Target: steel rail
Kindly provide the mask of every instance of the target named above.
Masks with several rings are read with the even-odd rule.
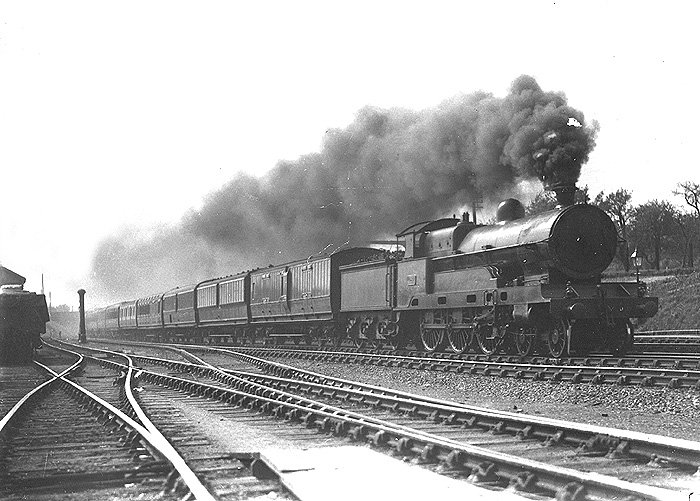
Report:
[[[382,366],[439,370],[448,372],[538,380],[567,381],[574,383],[612,384],[625,385],[637,384],[641,386],[653,386],[662,383],[672,388],[689,388],[700,390],[700,370],[644,367],[575,365],[571,363],[563,364],[552,364],[494,361],[473,361],[458,359],[448,359],[381,354],[308,351],[261,348],[250,349],[235,347],[238,352],[333,362],[349,362],[354,361]],[[206,347],[199,345],[179,345],[183,348],[192,349],[219,349],[210,346]]]
[[[356,398],[364,398],[369,394],[392,401],[388,408],[396,406],[405,411],[421,414],[419,406],[423,404],[422,415],[431,419],[457,423],[466,423],[503,432],[532,436],[539,434],[544,439],[554,439],[575,444],[586,450],[608,450],[617,455],[635,455],[661,463],[665,461],[693,468],[697,472],[700,465],[700,446],[699,442],[592,425],[582,424],[535,416],[529,417],[505,411],[492,410],[408,393],[328,376],[242,354],[241,358],[249,361],[271,373],[280,372],[277,368],[297,379],[226,370],[223,372],[270,386],[270,378],[275,378],[277,387],[300,385],[299,378],[308,386],[315,386],[320,393],[328,389],[336,392],[340,389]],[[162,360],[173,366],[180,366],[185,372],[194,370],[183,362]],[[203,360],[199,359],[201,365],[221,370]],[[149,360],[138,355],[137,359]]]
[[[677,329],[673,330],[640,331],[635,333],[635,338],[638,336],[646,336],[655,337],[662,336],[695,337],[700,337],[700,329]]]
[[[55,380],[63,381],[72,387],[75,391],[84,395],[89,399],[105,409],[104,413],[111,418],[125,425],[137,433],[145,441],[144,445],[154,454],[166,459],[178,474],[189,491],[197,500],[206,501],[211,501],[215,499],[180,455],[150,421],[134,398],[130,387],[127,392],[131,405],[144,425],[140,424],[123,412],[101,398],[74,382],[62,376],[57,375],[54,371],[47,367],[49,371],[55,374]],[[83,357],[78,353],[54,345],[50,343],[44,343],[55,349]],[[133,363],[125,354],[117,354],[129,360],[129,366],[121,366],[130,373],[133,369]],[[130,376],[127,376],[126,380],[130,382]]]
[[[332,359],[347,360],[375,357],[378,365],[391,365],[420,364],[418,368],[433,367],[448,367],[456,372],[492,371],[491,366],[499,368],[510,366],[515,377],[523,377],[526,373],[536,379],[541,378],[536,368],[581,368],[587,370],[601,369],[611,372],[625,370],[631,372],[642,369],[653,369],[661,372],[676,371],[665,376],[668,381],[674,376],[684,376],[686,372],[700,373],[700,355],[691,354],[683,358],[666,354],[651,356],[645,353],[631,354],[627,357],[618,358],[597,354],[582,356],[573,356],[561,359],[543,356],[536,356],[465,354],[443,352],[426,354],[418,351],[409,351],[405,354],[396,353],[386,350],[378,350],[371,353],[363,352],[356,348],[339,348],[332,351],[315,350],[299,347],[256,347],[239,346],[235,347],[220,347],[247,353],[270,354],[291,358],[301,358],[322,357],[326,360],[335,361]],[[189,348],[214,349],[218,347],[209,345],[171,344],[126,341],[131,345],[174,349],[178,346]],[[617,378],[597,378],[596,383],[617,381]],[[97,340],[109,344],[120,344],[125,342],[108,339]],[[519,376],[516,369],[523,370],[523,374]],[[619,378],[622,373],[614,373]],[[576,382],[584,381],[577,378]]]
[[[525,438],[535,438],[573,444],[583,451],[599,450],[616,455],[642,457],[649,461],[674,463],[699,472],[700,460],[700,443],[692,441],[592,425],[574,423],[534,416],[526,418],[521,414],[485,409],[413,395],[400,396],[400,392],[393,393],[384,389],[368,388],[356,389],[360,383],[353,383],[348,387],[335,384],[330,385],[237,371],[225,372],[272,387],[332,397],[366,404],[368,395],[374,396],[387,409],[421,416],[432,421],[481,428],[499,433],[509,433]]]
[[[356,440],[369,440],[376,444],[389,438],[394,441],[397,450],[408,453],[408,449],[424,455],[433,455],[452,465],[459,465],[473,471],[474,475],[487,477],[496,476],[516,487],[524,481],[530,488],[532,483],[555,493],[563,488],[564,483],[582,485],[601,496],[608,496],[613,491],[617,494],[640,496],[644,499],[685,499],[680,495],[661,488],[635,484],[603,475],[579,472],[484,449],[391,423],[361,415],[281,391],[275,392],[269,387],[248,382],[244,382],[242,391],[239,377],[221,374],[232,383],[238,382],[238,386],[233,389],[178,378],[141,369],[138,377],[154,384],[164,385],[182,391],[223,401],[273,414],[278,417],[301,420],[310,426],[321,420],[320,428],[340,434],[351,432]],[[197,366],[180,362],[176,362],[196,372]],[[204,370],[224,372],[209,364]],[[101,360],[105,364],[119,366],[116,362]],[[110,352],[106,350],[90,348],[95,351]],[[317,408],[309,407],[305,403],[310,403]]]
[[[0,437],[6,432],[6,426],[11,422],[22,407],[32,398],[52,386],[57,384],[57,380],[81,366],[84,361],[84,356],[81,354],[77,354],[79,358],[73,365],[58,374],[48,367],[33,359],[33,364],[40,368],[51,376],[50,379],[31,390],[26,394],[10,409],[0,421]]]
[[[378,445],[382,442],[393,441],[396,450],[405,453],[423,453],[437,457],[449,464],[471,470],[484,481],[491,477],[498,477],[500,482],[515,486],[522,482],[530,488],[535,484],[540,488],[553,492],[558,492],[567,485],[574,483],[585,487],[588,491],[604,498],[612,494],[637,496],[642,499],[665,500],[685,499],[681,493],[674,493],[662,488],[636,484],[603,475],[575,471],[484,449],[384,421],[282,392],[274,392],[269,388],[263,389],[262,394],[217,386],[151,372],[141,369],[138,378],[155,384],[253,409],[291,420],[302,420],[307,426],[319,423],[319,428],[339,435],[352,434],[356,440],[371,441]],[[315,409],[301,403],[305,401],[315,404]]]
[[[196,372],[200,375],[223,381],[201,367],[206,367],[229,376],[234,376],[258,383],[266,387],[270,385],[270,379],[277,376],[277,386],[300,384],[299,380],[310,386],[315,385],[323,392],[325,388],[344,391],[359,398],[369,394],[386,399],[393,399],[393,404],[418,413],[418,405],[430,405],[422,411],[432,419],[473,424],[515,434],[539,434],[542,438],[568,442],[589,450],[610,450],[613,454],[641,456],[659,463],[666,461],[693,468],[697,471],[700,466],[700,446],[699,442],[606,427],[570,422],[535,416],[525,418],[522,414],[482,408],[404,392],[329,376],[262,359],[223,348],[208,347],[204,348],[197,346],[198,350],[212,351],[245,361],[272,375],[264,376],[257,374],[221,369],[178,347],[167,347],[198,362],[199,366],[185,362],[134,355],[136,360],[165,365],[189,373]]]
[[[170,367],[179,366],[185,373],[195,373],[210,377],[214,374],[219,374],[220,380],[228,380],[229,384],[236,383],[237,395],[261,397],[272,403],[283,401],[288,403],[294,400],[300,402],[301,408],[317,410],[324,412],[329,412],[335,417],[343,416],[367,423],[390,426],[386,422],[344,409],[317,402],[317,401],[272,388],[263,384],[248,381],[234,375],[227,374],[222,370],[210,365],[202,366],[181,362],[174,362]],[[191,384],[200,385],[208,390],[214,391],[220,389],[220,387],[160,374],[142,369],[138,369],[136,376],[139,380],[145,377],[152,378],[158,376],[170,378],[178,384],[178,390]],[[115,362],[88,356],[88,358],[100,364],[109,366],[116,370],[121,370],[127,367]],[[415,431],[411,428],[392,425],[397,427],[406,432]],[[92,348],[97,351],[101,351],[116,356],[121,356],[121,354]],[[134,356],[135,359],[149,359],[146,357]],[[274,398],[269,396],[270,391],[274,394]]]

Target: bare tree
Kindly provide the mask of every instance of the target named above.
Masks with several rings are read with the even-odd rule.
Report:
[[[679,183],[677,187],[681,188],[672,192],[676,195],[682,195],[685,199],[686,203],[695,211],[695,216],[700,220],[700,184],[688,181],[687,182]]]
[[[692,210],[689,214],[679,220],[679,224],[682,228],[686,243],[684,251],[684,261],[690,268],[694,268],[693,256],[694,242],[700,233],[700,184],[689,181],[677,184],[679,189],[672,191],[676,195],[683,196],[686,203]]]
[[[694,227],[696,222],[693,214],[678,211],[672,216],[677,225],[684,242],[681,268],[694,268],[693,245],[693,239]]]
[[[652,200],[635,208],[631,215],[633,222],[630,235],[635,242],[639,250],[646,259],[656,270],[660,270],[661,253],[672,246],[674,233],[676,215],[678,211],[674,206],[667,201]]]

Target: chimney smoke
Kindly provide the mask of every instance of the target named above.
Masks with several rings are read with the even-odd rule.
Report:
[[[205,197],[201,207],[187,211],[177,225],[162,228],[142,237],[138,228],[128,228],[102,242],[93,256],[91,294],[116,300],[150,294],[160,290],[271,263],[282,263],[350,242],[353,246],[388,237],[411,223],[438,218],[464,207],[466,201],[478,201],[476,208],[496,206],[502,199],[519,195],[523,181],[535,179],[570,186],[566,203],[571,202],[580,170],[595,145],[597,123],[587,123],[582,112],[569,106],[564,93],[544,91],[532,76],[522,75],[513,82],[508,93],[501,98],[483,91],[451,97],[431,108],[420,110],[368,107],[359,110],[354,121],[345,127],[327,129],[319,151],[280,162],[262,178],[239,173],[225,185]]]

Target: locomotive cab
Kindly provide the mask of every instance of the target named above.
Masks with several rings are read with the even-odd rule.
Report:
[[[462,219],[452,218],[446,218],[428,222],[424,222],[413,225],[396,235],[397,240],[405,239],[405,253],[404,258],[437,257],[448,255],[458,252],[459,245],[470,231],[480,226],[469,221],[469,216],[465,213]]]

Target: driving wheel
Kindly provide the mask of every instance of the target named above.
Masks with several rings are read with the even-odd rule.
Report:
[[[474,334],[473,333],[473,329],[461,328],[449,329],[447,335],[448,339],[448,343],[452,351],[458,354],[462,354],[469,351],[473,343]]]
[[[476,335],[478,344],[482,352],[487,355],[494,355],[498,350],[501,342],[501,338],[498,334],[498,329],[491,324],[487,324],[478,328],[477,335]]]
[[[433,352],[443,350],[446,340],[445,329],[427,328],[422,324],[420,328],[420,339],[424,349],[428,352]]]

